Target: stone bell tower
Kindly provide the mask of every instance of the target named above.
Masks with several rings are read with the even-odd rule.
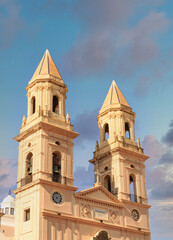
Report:
[[[141,213],[145,212],[146,220],[145,227],[149,229],[148,218],[148,204],[146,188],[145,169],[144,163],[148,158],[148,156],[144,155],[143,150],[140,145],[140,140],[135,141],[134,124],[135,126],[135,114],[116,84],[115,81],[113,81],[97,118],[100,131],[100,146],[97,141],[93,159],[89,161],[94,164],[95,172],[95,185],[102,185],[107,189],[121,201],[125,203],[127,208],[132,212],[134,205],[140,209]],[[135,209],[139,213],[140,213]]]
[[[22,127],[20,129],[20,134],[14,138],[19,144],[18,174],[17,187],[15,191],[16,199],[15,240],[22,239],[48,239],[46,228],[48,224],[45,215],[50,218],[52,212],[57,211],[60,203],[63,203],[63,207],[61,207],[61,212],[70,213],[72,208],[70,200],[73,193],[77,188],[73,187],[73,139],[79,135],[73,131],[73,127],[70,122],[70,118],[69,113],[65,118],[65,105],[67,88],[48,50],[47,49],[44,55],[34,74],[26,88],[28,101],[28,112],[27,117],[23,117]],[[46,234],[44,237],[44,231]],[[54,204],[56,201],[57,205]]]

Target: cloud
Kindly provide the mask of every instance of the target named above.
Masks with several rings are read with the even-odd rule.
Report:
[[[85,167],[81,166],[79,166],[75,169],[74,174],[75,182],[74,184],[78,187],[80,191],[88,188],[92,187],[94,182],[94,166],[91,164],[89,164],[87,170]]]
[[[18,0],[1,0],[0,3],[0,31],[1,37],[0,42],[1,48],[6,47],[6,48],[10,46],[16,37],[20,30],[24,29],[24,20],[21,18],[20,14],[21,10],[21,6]]]
[[[160,160],[160,163],[165,164],[172,164],[173,166],[173,151],[169,151],[169,150],[164,154],[163,154]]]
[[[146,165],[146,176],[147,186],[149,197],[150,199],[165,200],[169,199],[173,197],[173,191],[170,189],[173,189],[173,181],[172,177],[173,167],[173,153],[168,147],[168,149],[164,147],[162,143],[157,140],[155,136],[151,135],[145,137],[143,142],[142,143],[143,148],[144,146],[145,154],[150,155],[150,159],[147,160]]]
[[[147,160],[147,164],[152,165],[154,165],[159,162],[159,160],[161,157],[164,151],[164,147],[162,145],[156,138],[154,135],[146,135],[142,143],[142,147],[144,148],[145,154],[149,155],[151,159]]]
[[[8,174],[1,174],[0,177],[0,181],[2,181],[8,178]]]
[[[170,127],[165,135],[162,139],[163,143],[167,144],[169,146],[173,146],[173,120],[172,120],[169,126]]]
[[[151,76],[147,76],[143,70],[147,67],[147,72],[153,72],[152,67],[158,62],[156,57],[160,56],[160,46],[158,42],[158,37],[169,29],[170,21],[166,17],[165,13],[161,12],[157,13],[157,12],[152,11],[137,23],[133,28],[129,29],[124,29],[120,32],[118,42],[119,46],[122,50],[119,60],[117,64],[117,72],[121,75],[127,76],[132,75],[137,72],[140,68],[142,72],[141,76],[137,82],[136,93],[140,88],[140,94],[141,92],[144,96],[148,90],[149,86],[151,82]],[[142,81],[142,87],[140,85]]]
[[[136,87],[135,92],[136,96],[144,97],[150,89],[150,85],[157,81],[158,68],[159,70],[164,72],[163,63],[165,60],[161,52],[159,40],[159,37],[169,30],[170,25],[170,21],[164,12],[157,12],[156,9],[164,1],[149,1],[141,2],[134,0],[130,1],[126,0],[111,0],[107,2],[103,0],[87,1],[81,1],[77,0],[74,9],[73,15],[80,23],[81,30],[80,30],[72,47],[62,58],[62,64],[66,64],[67,73],[77,79],[84,76],[94,74],[102,74],[110,71],[123,79],[132,78],[137,77]],[[141,12],[143,17],[137,21],[133,25],[129,23],[131,19],[137,12]],[[144,16],[144,9],[146,10]]]
[[[15,164],[15,165],[13,164],[17,161],[16,160],[8,159],[0,159],[1,172],[0,173],[0,188],[2,187],[6,188],[10,188],[11,185],[14,185],[15,181],[16,183],[17,177],[17,165]]]
[[[88,111],[85,111],[82,113],[76,116],[76,117],[73,122],[75,127],[75,131],[79,132],[80,134],[80,135],[76,140],[76,144],[81,144],[85,141],[87,141],[96,140],[98,137],[98,132],[97,119],[96,117],[99,111],[97,110],[99,109],[96,109],[90,112]]]
[[[105,35],[101,33],[99,34],[95,34],[91,35],[86,39],[79,39],[75,43],[73,47],[63,58],[62,61],[65,66],[66,64],[66,70],[69,75],[74,76],[91,75],[96,73],[101,70],[100,69],[105,67],[110,61],[111,60],[112,52],[115,52],[115,49],[113,45],[108,36]]]

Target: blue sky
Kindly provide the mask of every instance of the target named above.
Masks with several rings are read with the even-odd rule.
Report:
[[[108,0],[89,0],[85,1],[75,0],[40,0],[34,1],[0,0],[0,107],[1,111],[0,124],[0,168],[0,201],[7,194],[9,188],[15,189],[17,167],[18,145],[13,139],[19,132],[23,116],[27,111],[27,101],[25,89],[45,51],[48,48],[68,88],[68,92],[66,104],[66,109],[70,114],[74,129],[81,134],[76,140],[74,151],[76,184],[80,189],[92,186],[93,176],[92,167],[88,165],[88,160],[92,158],[92,153],[95,147],[95,141],[99,139],[96,117],[109,89],[111,83],[114,79],[130,105],[136,113],[135,133],[141,140],[145,153],[151,156],[146,165],[146,172],[149,202],[152,206],[150,213],[152,240],[172,240],[173,232],[172,222],[173,202],[173,116],[172,112],[173,94],[173,1],[159,0]],[[88,174],[88,180],[83,181],[82,174]]]

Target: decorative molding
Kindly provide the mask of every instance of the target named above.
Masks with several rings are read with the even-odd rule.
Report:
[[[109,216],[109,221],[114,224],[120,224],[120,219],[118,215],[118,212],[116,211],[110,211]]]
[[[85,218],[91,218],[92,217],[91,208],[89,204],[81,204],[81,216]]]

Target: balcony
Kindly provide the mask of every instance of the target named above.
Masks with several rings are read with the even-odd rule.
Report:
[[[130,194],[130,200],[134,202],[142,203],[142,198],[139,196],[132,194]]]
[[[21,179],[21,187],[23,187],[25,185],[30,184],[28,183],[32,182],[32,175],[29,175],[25,177],[26,178]]]

